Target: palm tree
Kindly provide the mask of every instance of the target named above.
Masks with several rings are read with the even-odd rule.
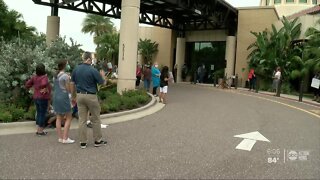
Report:
[[[90,33],[90,35],[93,35],[93,40],[96,45],[97,43],[97,47],[99,47],[99,45],[97,42],[97,37],[98,37],[106,33],[113,33],[115,30],[114,26],[110,19],[110,18],[98,15],[88,14],[90,15],[87,15],[83,22],[82,26],[83,26],[81,31],[84,33]]]
[[[25,21],[22,20],[22,15],[18,12],[14,10],[8,10],[8,8],[5,3],[1,0],[0,1],[0,26],[1,28],[0,33],[0,37],[2,37],[7,40],[10,40],[16,37],[23,39],[30,39],[30,38],[35,36],[35,31],[37,30],[33,27],[30,27],[26,25]]]
[[[146,39],[144,40],[140,39],[138,45],[138,49],[139,53],[143,56],[144,62],[144,63],[151,64],[152,58],[154,54],[158,52],[158,43],[154,42],[150,42],[152,41],[150,39]]]
[[[97,37],[97,42],[100,46],[97,49],[97,55],[98,59],[103,59],[107,58],[107,59],[111,60],[112,64],[118,64],[117,59],[119,51],[119,33],[115,32],[110,34],[110,33]]]

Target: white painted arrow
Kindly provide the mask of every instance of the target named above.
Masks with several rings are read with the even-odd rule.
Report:
[[[236,148],[237,149],[251,151],[252,148],[256,142],[257,141],[263,141],[270,142],[270,141],[257,131],[253,132],[244,134],[236,135],[233,137],[244,138],[244,140],[240,142]]]

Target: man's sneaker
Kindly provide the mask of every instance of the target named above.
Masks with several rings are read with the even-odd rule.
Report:
[[[85,149],[87,147],[87,143],[80,143],[80,147],[81,149]]]
[[[44,131],[40,133],[38,132],[36,132],[36,135],[40,136],[44,136],[47,135],[47,132],[44,132]]]
[[[110,125],[107,124],[101,124],[101,128],[106,128]]]
[[[65,144],[71,144],[75,142],[76,141],[69,138],[68,137],[65,141],[64,138],[62,143]]]
[[[108,144],[107,143],[107,141],[100,140],[102,141],[99,142],[95,141],[94,146],[96,147],[100,147],[100,146]]]
[[[92,128],[93,126],[90,120],[87,120],[87,126],[88,128]]]

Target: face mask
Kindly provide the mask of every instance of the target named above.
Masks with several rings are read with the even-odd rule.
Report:
[[[92,61],[92,65],[96,65],[96,60],[94,58]]]
[[[70,65],[68,64],[67,63],[65,70],[68,71],[71,69]]]

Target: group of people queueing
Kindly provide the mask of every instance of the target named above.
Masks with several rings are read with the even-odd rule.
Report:
[[[277,67],[275,71],[274,70],[272,77],[273,81],[272,88],[274,93],[275,91],[275,95],[277,95],[277,91],[279,90],[279,85],[281,82],[281,71],[280,67]],[[253,68],[251,68],[248,75],[249,89],[249,91],[257,89],[256,88],[256,82],[257,78],[255,72]]]
[[[82,56],[83,62],[74,69],[71,76],[66,72],[71,68],[66,60],[58,61],[57,70],[53,80],[54,83],[53,98],[51,98],[51,93],[52,89],[48,78],[46,74],[45,67],[42,63],[38,64],[36,68],[36,74],[29,79],[26,83],[26,88],[34,88],[33,98],[35,103],[37,113],[36,118],[37,131],[35,135],[42,136],[48,135],[44,130],[46,123],[46,115],[51,99],[53,102],[53,109],[56,115],[56,130],[58,138],[58,142],[65,144],[70,144],[75,142],[75,140],[69,138],[69,132],[72,116],[72,102],[76,101],[79,115],[79,139],[81,148],[87,148],[87,122],[89,111],[91,115],[90,119],[92,124],[94,142],[94,146],[97,147],[108,143],[102,139],[100,115],[101,107],[97,95],[97,84],[105,84],[105,72],[102,70],[98,71],[91,65],[93,60],[90,52],[84,52]],[[62,121],[65,119],[63,131],[61,127]]]
[[[158,96],[157,93],[158,88],[160,88],[159,101],[160,102],[165,104],[167,102],[167,98],[166,96],[168,92],[168,88],[169,82],[173,80],[173,78],[170,74],[168,66],[164,66],[160,72],[159,66],[157,62],[155,62],[151,68],[149,64],[144,65],[143,71],[140,65],[137,66],[137,81],[141,81],[140,80],[143,75],[144,87],[148,92],[150,89],[151,83],[152,85],[152,94],[156,97]],[[139,86],[139,83],[136,82],[136,86]],[[141,71],[140,77],[138,77],[138,73],[140,73]]]

